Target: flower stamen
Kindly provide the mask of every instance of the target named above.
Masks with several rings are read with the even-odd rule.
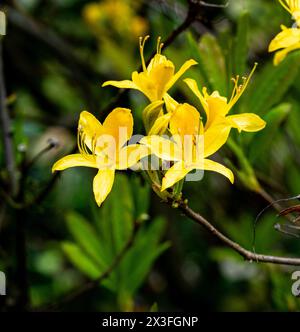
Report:
[[[157,40],[157,54],[161,54],[164,43],[161,42],[161,37],[159,36]]]
[[[144,53],[144,49],[145,43],[148,39],[150,36],[148,35],[144,37],[140,37],[139,40],[139,46],[141,59],[143,71],[145,72],[147,70],[145,61],[143,51]]]

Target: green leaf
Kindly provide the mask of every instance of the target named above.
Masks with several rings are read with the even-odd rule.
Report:
[[[85,253],[79,246],[73,243],[69,242],[62,242],[61,246],[63,251],[68,258],[77,269],[90,278],[94,279],[100,276],[102,272],[102,269],[91,259]]]
[[[286,128],[289,134],[295,145],[300,147],[300,133],[299,129],[300,117],[300,106],[297,100],[293,100],[292,103],[293,112],[289,115]],[[298,93],[295,96],[297,99]]]
[[[163,218],[158,218],[151,221],[147,227],[143,227],[138,233],[134,242],[134,244],[127,256],[125,260],[121,263],[124,270],[124,283],[122,288],[126,290],[127,293],[133,294],[140,287],[151,268],[156,258],[170,246],[170,244],[166,242],[160,245],[159,244],[160,239],[165,228],[165,222]]]
[[[189,71],[189,77],[195,79],[198,83],[200,86],[204,86],[206,83],[206,79],[205,75],[201,66],[201,61],[198,43],[190,32],[187,32],[186,35],[187,35],[187,39],[189,46],[189,56],[197,61],[199,65],[191,67]],[[186,84],[182,84],[182,86],[186,87]],[[193,95],[193,93],[190,94]],[[194,99],[197,100],[197,98]],[[190,89],[185,89],[188,90]]]
[[[103,256],[103,249],[100,243],[100,240],[95,230],[83,217],[73,212],[68,214],[66,219],[67,221],[68,228],[70,232],[73,236],[76,241],[89,256],[101,267],[107,266],[107,258]]]
[[[158,306],[157,302],[154,302],[150,308],[150,312],[158,312]]]
[[[240,16],[238,21],[237,28],[237,32],[234,43],[234,74],[237,75],[242,75],[245,73],[246,69],[246,65],[248,57],[248,36],[249,20],[249,16],[248,12],[243,12]]]
[[[149,273],[155,260],[165,251],[170,247],[170,243],[169,242],[165,242],[155,248],[153,248],[151,252],[144,251],[144,255],[143,259],[138,263],[140,264],[135,263],[135,268],[132,274],[131,275],[127,289],[129,291],[133,294],[138,290],[143,283],[145,279]],[[148,250],[145,247],[144,250]]]
[[[132,234],[134,221],[140,219],[142,214],[146,214],[149,202],[149,188],[141,185],[140,180],[130,181],[125,175],[118,176],[112,193],[95,215],[99,218],[99,211],[101,219],[97,221],[99,235],[95,234],[95,230],[81,217],[77,215],[72,215],[68,217],[68,225],[71,232],[80,245],[64,243],[63,248],[68,257],[75,266],[85,274],[91,277],[100,275],[97,264],[99,258],[97,250],[101,247],[101,253],[105,258],[107,263],[104,269],[100,267],[103,272],[111,265],[115,258],[124,248]],[[101,284],[116,293],[123,305],[132,298],[137,290],[144,281],[152,266],[156,258],[169,247],[169,243],[159,244],[160,240],[165,228],[165,222],[161,217],[147,223],[141,224],[138,232],[131,247],[109,276]],[[90,239],[92,243],[87,243],[85,239]]]
[[[96,221],[98,226],[99,232],[104,249],[104,253],[111,263],[124,247],[132,235],[135,216],[135,211],[134,202],[131,185],[126,175],[120,174],[119,173],[116,177],[113,190],[110,195],[99,210],[99,214]],[[122,267],[118,267],[111,275],[109,279],[112,285],[114,285],[114,289],[116,292],[121,285],[124,274]]]
[[[129,181],[125,175],[117,174],[115,181],[113,190],[102,206],[99,210],[99,217],[97,217],[97,225],[100,233],[110,252],[112,257],[122,249],[132,233],[134,220],[134,202]]]
[[[149,208],[150,200],[150,186],[146,183],[143,184],[140,177],[134,176],[131,180],[131,187],[135,194],[133,196],[134,200],[135,214],[135,220],[139,220],[144,219],[143,216],[145,217],[147,214]]]
[[[267,122],[266,127],[262,130],[255,134],[251,141],[249,154],[249,158],[252,163],[259,157],[264,154],[269,150],[281,124],[284,121],[291,110],[291,105],[287,103],[283,103],[276,107],[271,110],[263,119]]]
[[[295,52],[290,54],[289,54],[285,60],[277,66],[275,66],[271,63],[267,64],[257,75],[255,79],[251,82],[243,100],[243,102],[240,108],[243,112],[252,112],[263,116],[272,106],[281,101],[284,95],[297,76],[300,64],[300,52]]]
[[[213,35],[209,34],[204,34],[201,39],[199,43],[199,55],[200,65],[204,72],[207,80],[210,84],[210,87],[214,90],[218,90],[221,95],[225,95],[227,91],[227,76],[224,55],[219,44],[217,40]]]
[[[163,115],[162,104],[163,106],[164,102],[160,100],[159,101],[155,101],[148,105],[143,111],[143,122],[145,127],[146,133],[148,133],[154,124],[156,119],[161,116]]]

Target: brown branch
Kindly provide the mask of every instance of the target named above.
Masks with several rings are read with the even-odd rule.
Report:
[[[128,251],[132,247],[137,232],[139,228],[140,223],[135,221],[133,231],[130,237],[125,245],[122,250],[118,253],[110,266],[98,277],[84,284],[78,288],[72,291],[64,297],[64,298],[57,302],[48,304],[34,311],[51,311],[59,309],[63,305],[67,304],[91,290],[99,286],[102,281],[109,277],[114,270],[120,263]]]
[[[256,262],[271,263],[276,264],[289,265],[300,266],[300,258],[295,258],[275,256],[259,254],[253,252],[246,249],[226,236],[216,228],[206,219],[202,216],[191,209],[184,201],[180,201],[178,207],[186,216],[196,223],[202,226],[207,229],[210,233],[216,237],[227,246],[229,247],[241,255],[246,260],[251,262],[255,261]],[[171,206],[174,202],[170,201]]]
[[[9,178],[9,191],[12,196],[15,196],[17,192],[17,181],[15,163],[14,150],[12,136],[11,120],[7,109],[6,98],[6,92],[4,76],[3,67],[3,40],[0,40],[0,112],[2,131],[6,166]]]

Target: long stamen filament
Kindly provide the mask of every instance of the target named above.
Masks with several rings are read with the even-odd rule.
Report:
[[[164,44],[161,42],[161,37],[159,36],[157,40],[157,54],[161,54],[162,49]]]
[[[145,72],[147,70],[146,67],[144,56],[143,51],[144,53],[144,49],[145,43],[150,36],[148,35],[144,37],[145,38],[141,37],[139,39],[139,46],[141,59],[143,71]]]
[[[239,74],[238,76],[237,74],[236,78],[232,78],[233,83],[234,81],[234,86],[231,97],[230,96],[230,100],[229,102],[230,104],[236,95],[238,90],[238,88]]]
[[[290,4],[285,0],[279,0],[280,4],[282,5],[284,9],[288,11],[288,12],[292,14],[292,9],[291,11]]]
[[[234,83],[234,87],[233,90],[232,95],[228,104],[230,109],[233,105],[234,105],[243,93],[247,87],[250,80],[253,75],[254,71],[255,71],[258,64],[256,61],[249,75],[246,79],[246,77],[241,78],[243,79],[243,83],[240,85],[238,85],[239,77],[238,75],[236,78],[237,79],[233,79]]]

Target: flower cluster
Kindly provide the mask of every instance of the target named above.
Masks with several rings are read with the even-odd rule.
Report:
[[[295,25],[291,28],[287,28],[286,26],[282,25],[281,26],[282,31],[276,35],[269,45],[269,52],[273,52],[276,51],[274,58],[274,65],[278,65],[286,56],[290,52],[300,48],[300,0],[279,0],[280,4],[290,13],[295,21]]]
[[[98,38],[103,36],[108,36],[114,33],[121,38],[128,40],[128,38],[134,39],[146,33],[148,29],[148,24],[145,19],[137,14],[141,3],[139,0],[103,0],[96,2],[91,2],[85,5],[83,11],[83,15],[84,19]]]
[[[83,111],[80,116],[78,128],[78,145],[79,153],[67,156],[57,161],[53,167],[53,171],[63,170],[69,167],[84,166],[96,168],[98,172],[93,181],[93,188],[96,201],[99,207],[111,190],[114,180],[115,170],[123,170],[138,164],[144,164],[140,162],[146,159],[148,164],[150,154],[155,157],[158,162],[158,167],[154,172],[144,168],[153,183],[159,188],[158,192],[162,192],[182,181],[191,170],[206,170],[218,172],[226,177],[233,183],[234,179],[232,171],[223,165],[208,158],[225,144],[232,128],[236,128],[239,132],[243,131],[254,132],[265,128],[265,123],[257,114],[249,113],[232,115],[228,114],[244,92],[255,69],[255,65],[248,78],[235,77],[232,96],[228,99],[216,91],[209,93],[205,87],[200,89],[196,81],[188,78],[183,81],[200,101],[204,112],[187,103],[180,103],[170,96],[169,90],[190,67],[198,64],[192,59],[186,61],[177,72],[174,63],[161,54],[163,45],[158,38],[156,53],[147,66],[144,57],[144,47],[148,36],[140,39],[140,50],[142,66],[142,72],[133,71],[131,80],[105,82],[103,86],[111,85],[120,88],[125,88],[139,90],[149,99],[149,105],[143,110],[143,119],[146,135],[133,145],[130,139],[133,132],[133,119],[131,111],[125,108],[116,108],[110,113],[102,124],[90,113]],[[170,166],[166,169],[162,166],[166,163]]]

